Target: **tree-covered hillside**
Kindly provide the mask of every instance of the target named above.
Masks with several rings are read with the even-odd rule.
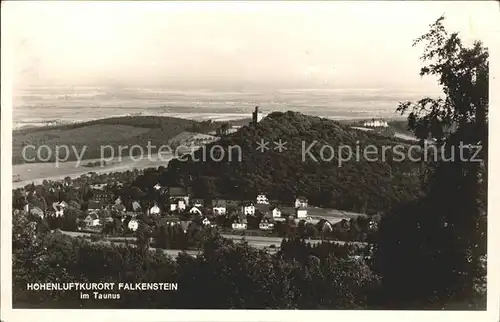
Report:
[[[322,118],[309,116],[294,112],[274,112],[256,125],[243,127],[237,132],[207,146],[205,150],[199,150],[186,161],[175,160],[170,163],[166,172],[161,175],[160,182],[171,185],[178,184],[192,187],[194,194],[203,197],[221,197],[243,199],[252,199],[260,192],[266,193],[270,198],[290,202],[298,195],[303,195],[309,199],[310,204],[356,211],[380,211],[400,202],[413,199],[417,190],[419,180],[417,163],[399,158],[391,150],[398,145],[401,151],[408,149],[405,143],[374,134],[353,130],[346,126],[334,121]],[[339,163],[338,152],[340,146],[349,146],[352,150],[353,159]],[[224,147],[223,160],[218,162],[211,157],[210,151],[221,151],[217,146]],[[270,142],[267,151],[261,152],[256,149],[261,139]],[[378,153],[371,152],[366,160],[362,151],[369,145],[373,146],[369,150],[378,149]],[[278,151],[274,142],[286,142],[286,150]],[[388,147],[383,161],[382,145]],[[322,148],[324,144],[332,147],[334,155],[331,159],[331,148]],[[347,159],[347,148],[343,148],[343,157]],[[307,153],[310,144],[315,144],[312,148]],[[322,149],[324,158],[320,159]]]

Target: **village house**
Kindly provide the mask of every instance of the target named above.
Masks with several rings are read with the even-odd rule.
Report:
[[[196,214],[201,216],[202,215],[202,211],[198,208],[199,207],[193,206],[189,211],[190,214]]]
[[[241,212],[246,215],[255,215],[255,205],[251,202],[243,202],[241,208]]]
[[[239,216],[232,224],[232,229],[237,230],[243,230],[247,229],[247,220],[245,216]]]
[[[84,224],[88,227],[96,227],[100,225],[100,221],[97,215],[98,214],[92,213],[86,216],[84,220]]]
[[[174,200],[176,200],[180,198],[184,199],[184,201],[185,205],[189,205],[189,199],[190,197],[189,192],[186,191],[186,189],[179,187],[169,187],[168,191],[168,195],[171,201]]]
[[[324,231],[332,231],[333,229],[331,223],[328,221],[326,219],[321,227],[321,230]]]
[[[39,217],[43,219],[44,217],[44,213],[41,208],[37,207],[32,207],[34,208],[31,208],[29,212],[31,215]]]
[[[199,208],[204,207],[204,200],[202,199],[196,198],[198,199],[192,199],[192,203],[191,201],[192,206],[197,207]]]
[[[384,128],[388,127],[388,123],[386,121],[380,120],[371,120],[373,121],[368,121],[363,123],[363,126],[368,127],[384,127]]]
[[[256,199],[256,203],[259,204],[269,204],[269,201],[267,197],[263,194],[259,194]]]
[[[202,224],[206,227],[212,227],[215,226],[211,224],[210,220],[206,217],[202,220]]]
[[[212,209],[214,214],[217,215],[225,215],[226,213],[226,201],[224,200],[219,199],[217,200],[213,200],[212,203]]]
[[[307,218],[307,208],[297,207],[295,210],[295,217],[298,218]]]
[[[53,204],[52,202],[52,207],[54,210],[54,217],[60,217],[64,216],[64,210],[67,209],[58,202],[54,202]]]
[[[128,223],[127,227],[132,231],[136,231],[137,230],[139,225],[137,220],[133,219],[131,219]]]
[[[369,229],[372,230],[377,230],[378,228],[378,223],[376,221],[372,220],[370,220],[369,223]]]
[[[274,223],[270,220],[268,218],[264,217],[259,224],[259,229],[264,230],[272,230],[274,227]]]
[[[115,205],[122,204],[123,202],[121,197],[118,197],[114,202]]]
[[[149,207],[148,214],[151,215],[158,215],[162,212],[161,211],[157,204],[155,204],[155,205],[150,208]]]
[[[308,200],[304,197],[297,197],[295,201],[295,208],[307,208],[308,206]]]
[[[170,205],[170,211],[177,211],[175,210],[181,211],[186,209],[186,204],[185,199],[181,198],[176,198],[178,199],[171,200]]]
[[[272,216],[273,218],[277,218],[281,217],[281,210],[277,207],[273,207],[271,213],[272,211]]]
[[[317,226],[320,231],[324,233],[326,232],[330,232],[333,230],[333,226],[332,223],[325,219],[321,219],[317,222]]]
[[[88,208],[87,208],[89,213],[94,213],[103,208],[102,207],[100,203],[96,201],[92,200],[88,202]]]
[[[135,212],[142,212],[142,208],[139,202],[137,201],[133,201],[132,204],[132,210]]]

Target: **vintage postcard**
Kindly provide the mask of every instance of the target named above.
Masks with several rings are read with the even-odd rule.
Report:
[[[414,319],[499,321],[498,234],[499,220],[492,217],[495,199],[495,129],[490,107],[499,94],[492,90],[497,84],[500,5],[492,1],[432,2],[335,1],[327,2],[84,1],[10,2],[2,2],[2,273],[1,298],[2,320],[9,322],[35,319],[157,321],[291,321],[334,318],[400,320]]]

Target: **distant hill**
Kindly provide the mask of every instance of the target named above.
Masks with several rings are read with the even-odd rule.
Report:
[[[152,146],[158,146],[166,144],[172,138],[189,129],[200,128],[200,132],[207,131],[218,126],[217,123],[198,122],[191,120],[170,117],[152,116],[126,116],[101,119],[85,122],[15,130],[13,132],[13,164],[25,163],[21,154],[24,146],[31,145],[38,147],[44,145],[49,146],[53,152],[56,146],[74,146],[78,151],[82,151],[83,146],[87,146],[83,159],[95,159],[101,156],[101,146],[112,146],[115,150],[115,155],[118,155],[118,146],[128,146],[138,145],[146,149],[149,140]],[[43,148],[41,155],[42,159],[47,158],[49,162],[55,161],[53,153],[50,159],[47,150]],[[31,148],[26,150],[28,158],[36,157],[36,152]],[[68,161],[73,161],[77,159],[72,150]],[[136,149],[132,154],[137,155],[140,151]],[[130,152],[125,149],[123,154]]]
[[[223,147],[225,155],[224,161],[218,162],[214,161],[208,156],[204,162],[191,159],[185,162],[175,160],[171,161],[166,171],[160,175],[160,181],[164,184],[178,184],[192,187],[194,194],[201,197],[217,197],[243,199],[252,199],[260,192],[268,193],[268,198],[290,202],[298,195],[306,196],[311,204],[315,205],[359,212],[385,210],[392,205],[415,198],[418,190],[418,164],[410,161],[400,162],[392,161],[394,154],[387,152],[387,160],[370,162],[361,157],[359,161],[353,160],[338,166],[337,151],[331,161],[315,161],[308,157],[302,160],[302,141],[306,148],[315,141],[319,141],[311,151],[317,158],[324,143],[336,148],[342,145],[351,146],[354,152],[357,144],[361,150],[368,145],[393,147],[397,144],[401,145],[403,150],[408,148],[407,142],[389,138],[382,135],[352,129],[348,126],[335,121],[293,112],[276,112],[269,115],[255,126],[243,126],[239,131],[205,147],[206,152],[216,145]],[[265,152],[256,152],[256,143],[262,139],[270,142],[270,150]],[[272,142],[280,139],[286,142],[286,151],[280,152],[276,151]],[[242,153],[242,162],[237,161],[238,149],[231,149],[232,161],[227,160],[230,146],[240,146]],[[202,160],[202,149],[194,153],[194,159]],[[155,177],[140,182],[155,182]],[[328,149],[325,155],[327,159],[329,155]],[[382,152],[378,152],[381,160]]]
[[[174,143],[175,144],[181,144],[189,146],[192,144],[193,145],[205,144],[213,142],[219,139],[217,136],[210,135],[201,133],[190,132],[186,131],[187,132],[182,132],[179,134],[170,139],[168,142],[170,144]]]

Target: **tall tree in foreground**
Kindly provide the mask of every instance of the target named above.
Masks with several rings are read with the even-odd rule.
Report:
[[[443,25],[444,16],[430,26],[430,31],[416,40],[414,45],[424,44],[424,52],[421,58],[424,64],[420,72],[420,76],[436,76],[445,97],[435,99],[427,97],[415,103],[409,102],[401,103],[397,110],[403,114],[408,113],[408,126],[420,140],[423,146],[430,140],[439,153],[423,162],[423,189],[426,196],[418,201],[392,210],[383,220],[380,226],[376,263],[383,280],[386,299],[395,306],[403,307],[436,304],[440,305],[453,301],[470,301],[483,295],[480,286],[484,285],[485,277],[486,237],[487,134],[488,96],[488,50],[478,41],[470,46],[463,45],[458,33],[447,33]]]

